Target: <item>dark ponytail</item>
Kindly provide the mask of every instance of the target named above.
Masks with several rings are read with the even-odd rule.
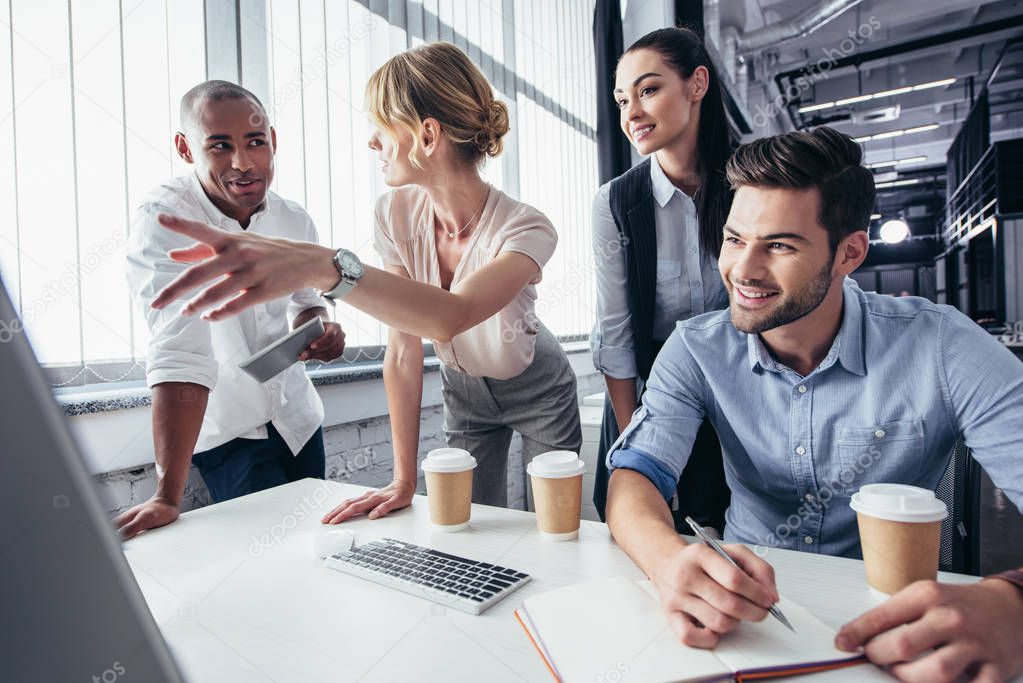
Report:
[[[701,110],[698,124],[697,149],[704,180],[695,198],[699,219],[699,232],[700,244],[705,253],[717,256],[721,249],[723,228],[731,203],[732,193],[725,176],[725,166],[736,145],[736,138],[725,111],[720,82],[701,38],[692,30],[685,28],[662,28],[644,35],[627,49],[626,53],[641,49],[655,50],[682,79],[689,79],[697,67],[704,66],[709,72],[708,89],[701,102]]]

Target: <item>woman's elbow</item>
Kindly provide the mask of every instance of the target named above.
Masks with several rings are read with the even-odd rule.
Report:
[[[460,311],[454,310],[448,312],[444,315],[440,315],[433,318],[430,338],[437,343],[447,344],[451,343],[452,339],[471,327],[470,321],[467,314]]]

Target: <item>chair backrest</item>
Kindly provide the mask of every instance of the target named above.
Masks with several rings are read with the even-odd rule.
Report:
[[[948,516],[942,523],[939,562],[940,570],[977,575],[979,571],[979,509],[980,469],[961,437],[955,444],[944,473],[935,491],[937,497],[944,501],[948,508]]]

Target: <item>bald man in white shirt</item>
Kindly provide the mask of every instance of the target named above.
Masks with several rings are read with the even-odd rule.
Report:
[[[268,189],[273,178],[276,135],[259,100],[251,92],[227,81],[206,81],[187,92],[181,102],[181,131],[175,135],[176,151],[194,172],[172,179],[151,191],[134,219],[128,253],[128,284],[146,319],[151,335],[147,363],[147,383],[152,389],[153,438],[158,478],[157,490],[150,499],[115,518],[124,538],[177,520],[190,465],[194,462],[216,502],[303,478],[324,476],[324,453],[322,435],[323,405],[300,363],[261,385],[242,371],[237,364],[289,331],[316,316],[324,318],[325,333],[304,351],[300,359],[330,361],[342,355],[345,335],[337,323],[330,322],[324,300],[314,290],[304,289],[260,305],[230,321],[214,322],[180,315],[180,305],[157,311],[148,305],[158,292],[189,265],[169,258],[169,250],[191,246],[191,241],[163,228],[156,222],[159,213],[171,213],[212,224],[226,231],[242,231],[316,243],[317,232],[309,215],[295,203],[281,198]]]

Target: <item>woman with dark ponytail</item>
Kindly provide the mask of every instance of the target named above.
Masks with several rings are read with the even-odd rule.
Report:
[[[635,149],[648,159],[601,187],[593,202],[593,243],[597,269],[597,321],[591,340],[594,364],[604,374],[607,392],[593,501],[603,520],[609,476],[604,459],[608,449],[629,424],[658,351],[673,330],[676,321],[727,307],[728,297],[715,264],[722,242],[722,230],[732,199],[723,171],[735,143],[725,111],[719,82],[701,38],[688,28],[664,28],[648,33],[630,46],[618,62],[613,96],[619,107],[621,128]],[[721,532],[730,495],[724,477],[720,447],[712,427],[705,420],[681,478],[672,512],[678,527],[686,515]]]

